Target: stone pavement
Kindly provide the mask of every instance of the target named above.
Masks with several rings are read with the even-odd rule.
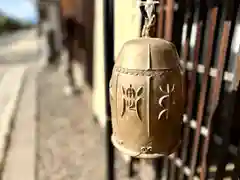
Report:
[[[70,97],[65,96],[63,92],[63,88],[66,82],[63,72],[52,69],[46,69],[38,75],[38,99],[39,97],[38,106],[39,110],[38,123],[37,161],[37,179],[42,180],[102,180],[106,179],[105,175],[106,169],[105,162],[104,139],[104,135],[99,125],[93,119],[92,115],[91,96],[88,89],[84,85],[82,91],[79,95]],[[118,154],[116,162],[116,170],[117,179],[127,180],[127,167],[122,159]]]
[[[1,117],[0,126],[0,161],[1,179],[6,180],[101,180],[106,179],[104,139],[103,131],[97,123],[93,119],[92,115],[91,92],[87,87],[83,86],[82,91],[79,95],[71,97],[64,96],[63,88],[66,83],[66,79],[63,72],[63,68],[58,69],[49,67],[42,70],[45,65],[44,57],[48,53],[43,51],[43,58],[38,65],[35,63],[26,63],[23,59],[30,58],[36,58],[36,55],[20,57],[9,54],[11,53],[3,54],[8,51],[0,51],[0,56],[8,57],[2,63],[0,67],[0,113]],[[127,180],[127,166],[118,153],[115,166],[117,179]],[[18,45],[12,51],[21,53],[25,48],[35,46],[33,42],[22,42],[18,41]],[[7,64],[10,60],[14,63]],[[44,43],[44,38],[40,43]],[[37,52],[32,49],[31,51]]]
[[[11,39],[9,36],[9,42],[5,42],[1,40],[7,37],[0,37],[0,62],[1,66],[4,65],[15,65],[22,64],[31,63],[37,60],[39,53],[39,40],[37,36],[36,31],[35,29],[34,29],[26,31],[22,31],[12,35],[13,36]],[[15,36],[19,38],[12,38]]]
[[[19,93],[20,95],[22,85],[27,67],[23,65],[22,66],[18,66],[8,67],[1,66],[0,71],[0,171],[2,170],[5,160],[6,150],[8,146],[9,138],[11,130],[11,128],[12,120],[15,114],[15,111],[17,108],[19,97]]]
[[[21,87],[21,92],[18,96],[19,101],[16,105],[16,110],[9,124],[9,130],[6,137],[8,137],[8,147],[2,162],[3,168],[1,179],[6,180],[96,180],[105,180],[106,167],[105,164],[104,133],[99,124],[93,119],[92,115],[91,94],[88,88],[84,86],[80,95],[69,97],[64,95],[63,88],[66,83],[66,79],[62,71],[63,69],[58,70],[54,68],[39,69],[39,67],[32,66],[24,71],[25,77]],[[115,164],[117,180],[127,180],[127,166],[121,157],[117,154],[116,164]],[[136,176],[135,180],[140,179]]]
[[[23,88],[24,83],[28,74],[27,72],[29,68],[37,62],[38,56],[38,47],[37,42],[36,35],[34,30],[29,30],[25,31],[20,31],[10,35],[0,37],[0,172],[2,172],[5,166],[8,148],[9,147],[12,134],[11,134],[14,122],[20,99],[22,92],[24,91]]]
[[[30,156],[29,149],[32,153],[36,152],[30,149],[35,145],[30,143],[32,123],[34,122],[35,118],[31,115],[33,107],[29,99],[35,102],[35,98],[30,96],[34,93],[28,93],[32,91],[28,84],[28,79],[29,77],[33,78],[37,73],[36,69],[33,71],[37,64],[39,58],[39,52],[38,39],[34,29],[30,30],[21,31],[5,36],[0,36],[0,167],[1,179],[20,179],[19,173],[24,175],[24,166],[28,175],[30,170],[26,165],[28,157]],[[18,111],[22,111],[20,118]],[[29,131],[25,131],[28,126]],[[29,158],[30,162],[34,158]],[[26,180],[30,178],[23,178]],[[30,86],[34,88],[34,85]],[[25,166],[21,165],[25,163]],[[33,164],[30,166],[34,167]],[[24,155],[24,153],[29,155]]]
[[[9,146],[7,150],[6,157],[4,162],[4,166],[2,178],[4,180],[31,180],[35,179],[36,145],[35,147],[36,139],[36,83],[37,67],[30,67],[25,73],[25,79],[23,84],[21,88],[21,92],[19,96],[19,101],[17,111],[12,123],[12,127],[10,137]]]

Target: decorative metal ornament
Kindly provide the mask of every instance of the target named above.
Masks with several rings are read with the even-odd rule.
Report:
[[[128,41],[123,46],[117,58],[114,66],[110,83],[110,98],[112,118],[112,126],[113,130],[112,141],[113,145],[122,152],[128,155],[141,158],[154,158],[174,153],[180,144],[181,130],[184,106],[184,89],[182,73],[177,52],[173,44],[162,39],[148,37],[150,29],[154,20],[149,18],[143,29],[146,32],[141,33],[144,37]]]

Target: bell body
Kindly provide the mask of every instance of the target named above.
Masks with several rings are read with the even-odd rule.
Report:
[[[131,40],[125,43],[115,63],[110,83],[110,98],[112,118],[112,129],[113,127],[112,141],[113,145],[122,152],[128,155],[143,158],[155,158],[160,156],[172,154],[176,149],[180,143],[182,119],[184,104],[183,81],[182,72],[180,67],[179,58],[174,46],[169,42],[162,39],[154,38],[138,38],[140,39]]]

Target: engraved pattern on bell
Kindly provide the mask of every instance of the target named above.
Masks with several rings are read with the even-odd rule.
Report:
[[[180,68],[178,55],[174,46],[169,42],[162,39],[154,38],[140,38],[126,42],[118,56],[112,74],[110,85],[111,103],[113,136],[112,137],[113,145],[122,152],[131,156],[143,158],[154,158],[171,154],[175,152],[180,143],[180,137],[184,102],[182,72]]]
[[[137,117],[141,120],[139,113],[139,107],[138,109],[139,103],[139,102],[141,99],[141,95],[143,91],[143,87],[139,87],[136,92],[135,90],[132,86],[132,84],[130,84],[130,85],[126,90],[122,85],[123,101],[123,109],[121,115],[122,117],[125,114],[126,110],[129,111],[136,111]]]
[[[170,110],[170,106],[171,108],[170,103],[176,104],[175,103],[174,99],[172,102],[171,99],[171,94],[174,92],[175,88],[175,84],[172,85],[171,90],[170,89],[169,84],[167,84],[166,89],[166,91],[163,90],[161,86],[159,87],[160,91],[164,93],[166,95],[163,95],[163,96],[159,98],[159,104],[163,109],[164,110],[160,111],[158,118],[160,121],[162,117],[165,113],[165,119],[168,119],[169,112]],[[167,101],[166,106],[166,108],[163,104],[163,101]]]

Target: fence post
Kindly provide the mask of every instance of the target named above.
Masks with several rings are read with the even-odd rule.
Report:
[[[111,126],[111,113],[109,97],[109,83],[114,62],[114,0],[104,0],[104,30],[104,62],[105,82],[105,87],[106,103],[105,108],[106,106],[106,118],[107,118],[106,122],[105,131],[106,135],[105,139],[106,143],[106,164],[107,170],[106,174],[107,176],[106,180],[113,180],[115,179],[114,168],[114,148],[111,142],[112,127]]]

